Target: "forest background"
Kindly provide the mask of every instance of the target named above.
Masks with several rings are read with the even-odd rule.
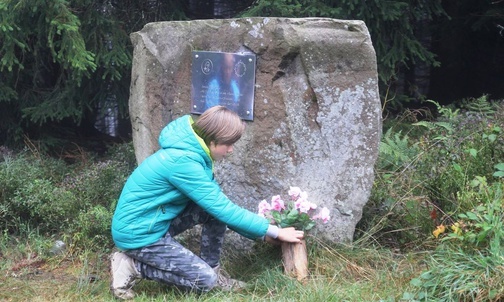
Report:
[[[0,301],[28,301],[109,300],[108,286],[107,255],[113,248],[110,236],[110,219],[124,181],[136,164],[132,149],[128,105],[131,75],[132,47],[128,34],[140,30],[147,22],[257,16],[268,17],[323,17],[365,20],[377,54],[380,91],[383,113],[383,134],[372,193],[351,245],[329,245],[310,236],[310,280],[301,284],[282,275],[278,250],[260,245],[255,254],[233,266],[233,255],[225,255],[229,271],[252,284],[249,290],[239,294],[217,292],[207,296],[183,295],[184,300],[283,301],[358,301],[502,301],[504,297],[503,197],[504,177],[504,88],[504,1],[440,0],[369,1],[363,0],[251,0],[247,1],[213,0],[164,1],[158,0],[0,0],[0,236]],[[182,293],[144,281],[138,289],[140,301],[180,299]]]
[[[132,46],[128,34],[140,30],[147,22],[252,16],[317,17],[364,20],[370,32],[377,55],[381,94],[385,113],[397,113],[406,108],[419,108],[425,106],[424,100],[432,99],[442,104],[451,104],[468,97],[476,97],[487,94],[494,98],[502,98],[504,94],[501,83],[504,79],[504,42],[503,1],[454,1],[401,0],[397,1],[331,0],[259,0],[255,1],[203,0],[135,0],[124,1],[106,0],[1,0],[0,6],[0,145],[17,146],[24,144],[24,138],[39,142],[42,147],[61,147],[65,142],[72,141],[82,145],[86,139],[95,142],[94,150],[102,145],[99,141],[105,139],[95,128],[119,138],[129,139],[131,130],[128,114],[128,101],[131,76]],[[104,120],[107,116],[114,116],[113,132],[105,129]]]

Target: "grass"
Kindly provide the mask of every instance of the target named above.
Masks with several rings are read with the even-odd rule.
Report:
[[[310,278],[301,282],[284,275],[279,248],[263,244],[257,244],[252,253],[239,257],[235,255],[224,258],[224,265],[232,276],[248,283],[247,289],[237,292],[224,292],[216,289],[206,294],[181,293],[178,289],[146,280],[140,282],[134,288],[137,295],[134,301],[331,301],[398,301],[409,284],[410,280],[423,269],[422,261],[424,254],[394,254],[387,250],[370,249],[340,245],[332,246],[309,239]],[[0,301],[114,301],[109,289],[108,255],[98,252],[86,252],[78,256],[66,255],[44,257],[31,253],[25,249],[18,250],[13,243],[7,248],[4,240],[0,265],[3,273],[0,277]]]

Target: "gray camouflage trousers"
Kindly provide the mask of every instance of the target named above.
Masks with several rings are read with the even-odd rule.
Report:
[[[193,202],[190,202],[181,214],[172,221],[168,233],[156,242],[143,248],[125,251],[126,254],[135,260],[135,264],[143,279],[148,279],[175,286],[188,291],[206,292],[213,288],[217,281],[217,275],[213,268],[219,265],[219,261],[226,229],[226,225],[214,218]],[[176,241],[173,237],[198,224],[202,224],[200,251],[199,257]]]

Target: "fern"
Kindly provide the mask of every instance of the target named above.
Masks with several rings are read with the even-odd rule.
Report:
[[[488,95],[482,95],[481,97],[477,98],[471,98],[467,100],[463,101],[463,107],[468,110],[470,111],[477,112],[484,115],[489,116],[495,114],[495,110],[493,106],[488,100]]]
[[[414,123],[411,125],[419,126],[423,126],[427,128],[429,130],[433,130],[437,129],[442,128],[449,131],[449,132],[453,132],[454,130],[452,125],[448,122],[437,122],[423,121],[419,121],[421,122]]]
[[[379,147],[379,161],[378,166],[380,169],[393,170],[397,170],[403,167],[412,161],[414,157],[418,154],[417,143],[411,144],[408,135],[402,135],[402,131],[396,132],[394,133],[391,127],[384,135]]]
[[[448,138],[448,135],[450,135],[454,133],[454,129],[453,125],[449,122],[435,121],[437,122],[423,121],[419,121],[421,122],[414,123],[411,125],[417,126],[421,126],[426,127],[429,131],[440,132],[440,135],[439,135],[433,138],[436,140],[444,140]],[[446,132],[448,133],[443,133]]]
[[[455,110],[450,107],[440,105],[438,102],[431,100],[427,100],[425,101],[435,105],[438,111],[441,116],[446,118],[450,120],[452,120],[458,116],[460,111],[459,109],[455,109]]]

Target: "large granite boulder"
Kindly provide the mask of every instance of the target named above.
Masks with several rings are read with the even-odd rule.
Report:
[[[362,210],[369,197],[374,178],[373,167],[377,156],[381,130],[381,110],[378,87],[376,55],[366,26],[362,21],[348,21],[323,18],[247,18],[241,19],[164,22],[147,24],[141,31],[131,34],[134,50],[130,103],[130,110],[135,151],[139,163],[158,148],[157,139],[160,131],[167,123],[191,111],[191,73],[192,51],[249,52],[256,54],[255,100],[253,121],[248,121],[246,133],[236,145],[234,153],[229,159],[217,164],[216,176],[226,194],[238,204],[256,212],[259,200],[268,199],[273,195],[285,194],[290,186],[297,186],[308,192],[312,201],[331,209],[331,221],[317,227],[317,235],[334,242],[351,242],[356,225],[362,215]]]

